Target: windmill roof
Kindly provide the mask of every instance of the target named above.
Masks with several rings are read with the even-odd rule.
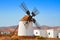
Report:
[[[30,16],[26,15],[19,21],[27,21],[28,17]]]

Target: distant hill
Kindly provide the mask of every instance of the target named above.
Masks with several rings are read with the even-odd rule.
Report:
[[[0,27],[0,32],[3,31],[9,31],[13,32],[18,25],[14,25],[16,26],[11,26],[5,27],[7,26],[3,27]]]
[[[13,32],[18,25],[16,25],[14,26],[3,27],[0,27],[0,31],[9,31]],[[44,30],[51,29],[56,29],[60,30],[60,26],[50,27],[51,26],[42,25],[40,28]],[[33,26],[33,28],[34,28],[34,27]]]

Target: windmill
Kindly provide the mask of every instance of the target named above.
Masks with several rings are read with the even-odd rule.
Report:
[[[18,32],[18,36],[33,36],[33,22],[35,24],[37,28],[40,28],[36,21],[37,20],[32,17],[35,17],[39,12],[35,7],[32,12],[30,12],[25,4],[26,3],[21,3],[21,5],[20,6],[27,15],[24,16],[19,22]]]

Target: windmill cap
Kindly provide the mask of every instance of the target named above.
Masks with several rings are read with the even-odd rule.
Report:
[[[27,21],[28,17],[30,16],[26,15],[19,21]]]

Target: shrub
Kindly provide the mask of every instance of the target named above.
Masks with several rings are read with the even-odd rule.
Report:
[[[12,40],[19,40],[19,38],[17,37],[11,37]]]
[[[46,40],[46,38],[41,36],[35,36],[35,39],[39,39]]]

